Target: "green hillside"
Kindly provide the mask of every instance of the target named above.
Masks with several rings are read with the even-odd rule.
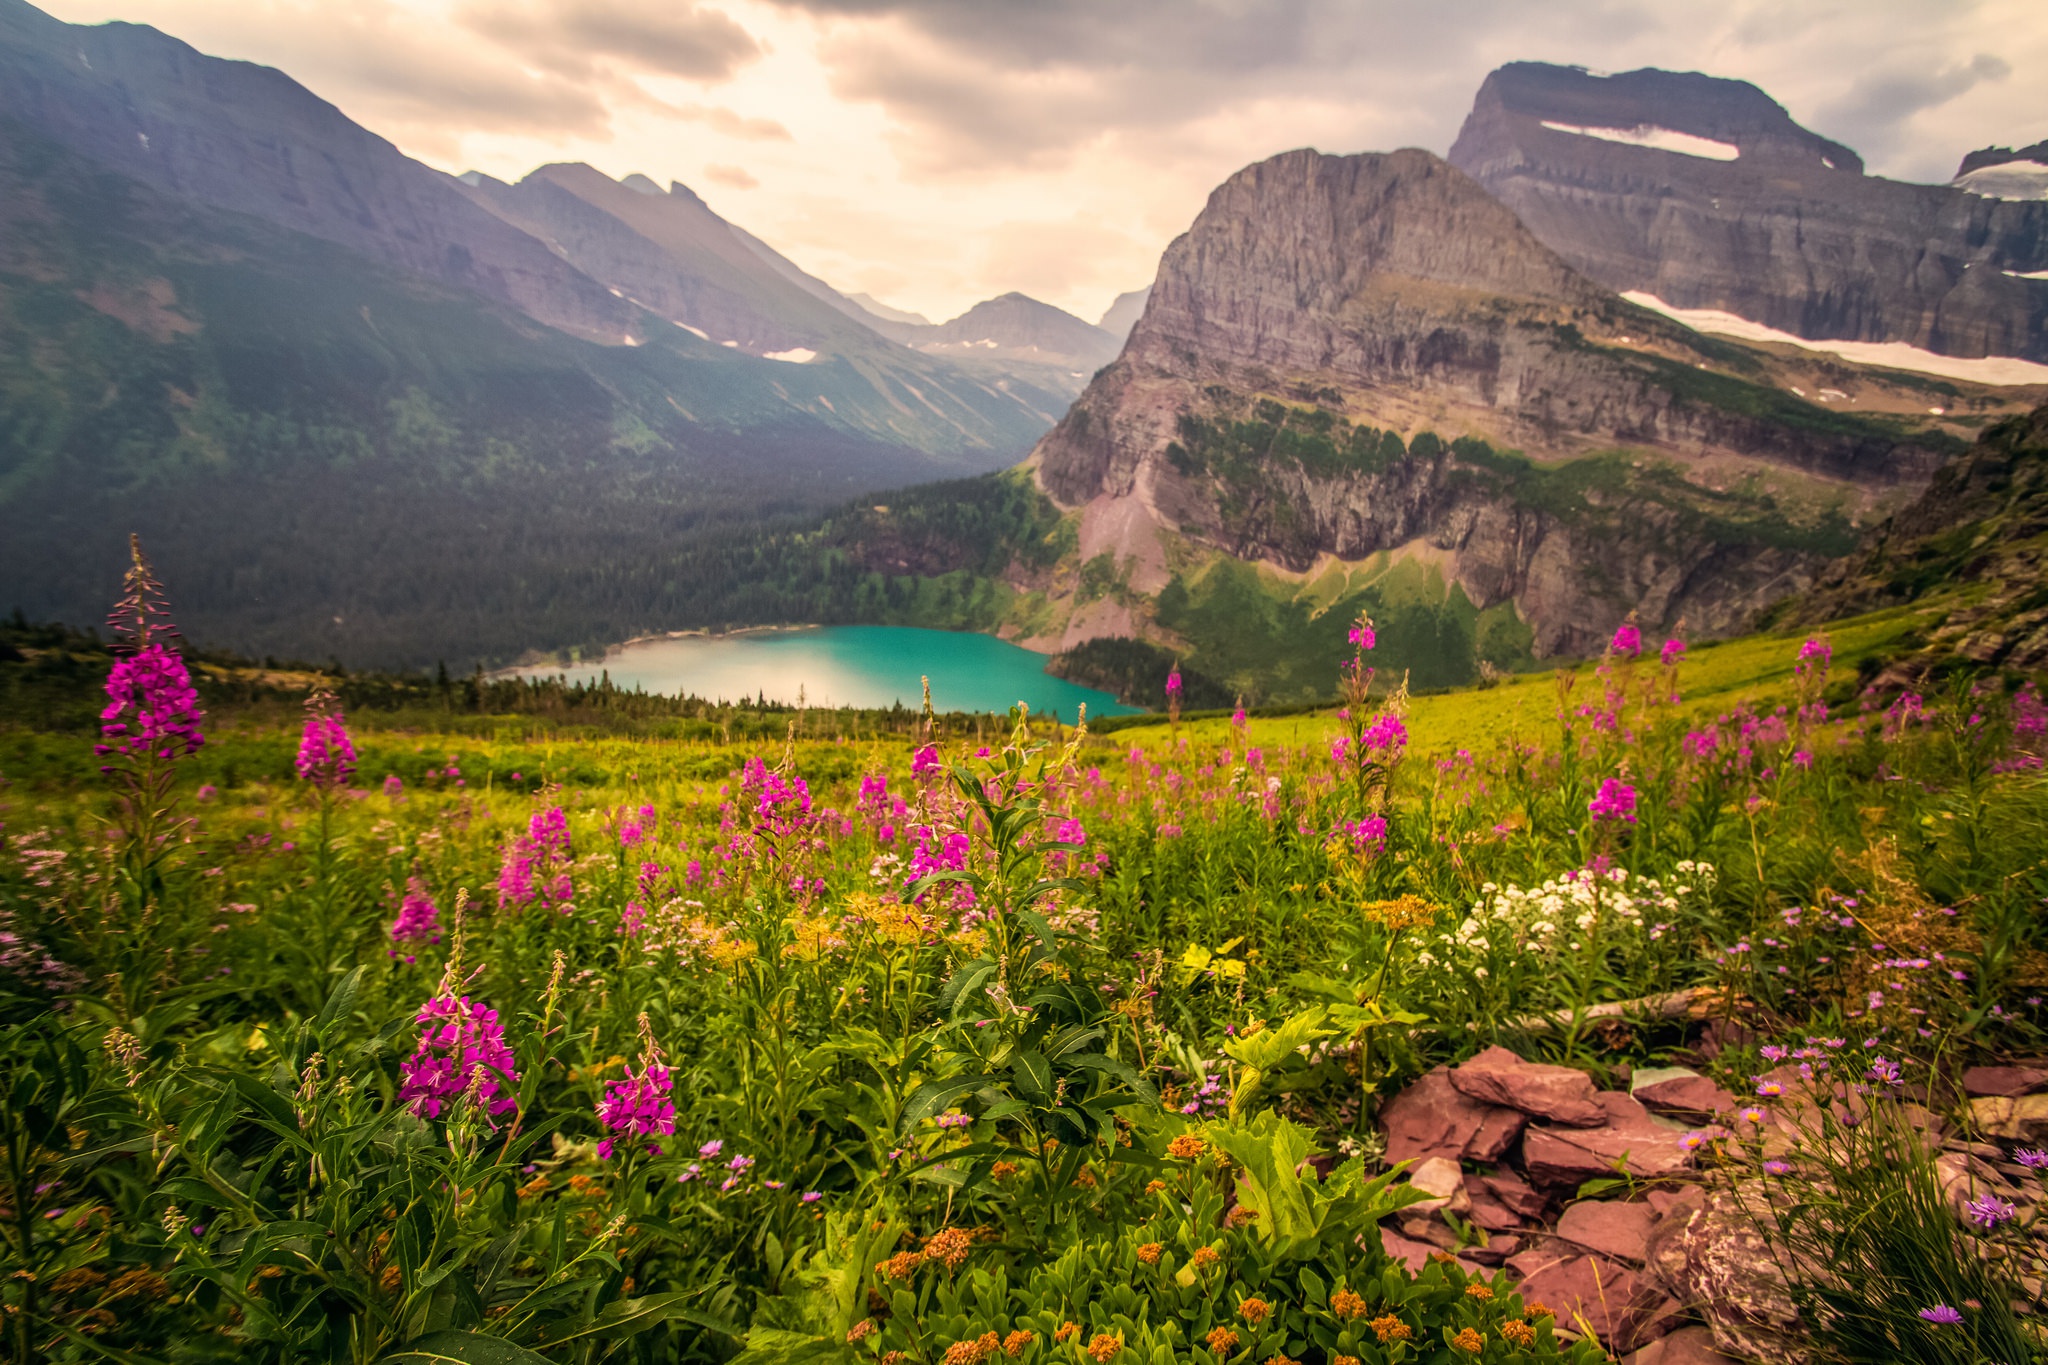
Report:
[[[0,519],[0,592],[34,616],[95,620],[123,536],[138,529],[187,591],[189,629],[248,649],[380,664],[504,657],[526,648],[614,640],[659,623],[674,581],[667,551],[693,532],[829,504],[865,489],[994,466],[1020,454],[1043,424],[1016,400],[969,382],[943,388],[876,364],[829,360],[803,366],[754,359],[665,326],[641,346],[604,347],[576,340],[476,296],[376,265],[339,247],[250,218],[174,202],[11,123],[0,129]]]

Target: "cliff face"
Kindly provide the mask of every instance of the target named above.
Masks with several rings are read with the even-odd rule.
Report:
[[[2041,587],[2048,572],[2048,405],[1993,426],[1961,457],[1940,470],[1921,497],[1872,529],[1855,552],[1824,568],[1812,593],[1795,606],[1796,619],[1813,622],[1913,601],[1933,593],[1952,592],[1955,601],[1939,616],[1918,656],[1899,661],[1897,673],[1908,677],[1952,654],[1979,663],[2032,671],[2048,665],[2048,603]]]
[[[1847,523],[1797,517],[1765,486],[1821,490],[1843,517],[1893,489],[1908,497],[1959,442],[1938,432],[1914,437],[1908,409],[1927,423],[1924,393],[1861,375],[1853,406],[1886,419],[1833,410],[1799,396],[1792,361],[1709,339],[1621,300],[1574,269],[1462,172],[1426,152],[1341,157],[1295,151],[1245,169],[1217,190],[1189,232],[1168,247],[1146,310],[1119,359],[1102,373],[1034,454],[1040,486],[1082,514],[1082,550],[1160,561],[1144,542],[1163,534],[1292,571],[1392,550],[1430,555],[1480,608],[1512,600],[1533,629],[1538,654],[1590,650],[1632,609],[1652,624],[1728,627],[1803,582]],[[1107,540],[1090,527],[1120,526]]]
[[[1864,175],[1855,153],[1803,129],[1761,91],[1745,83],[1651,69],[1600,77],[1575,68],[1515,62],[1489,75],[1449,155],[1452,163],[1473,176],[1576,269],[1614,291],[1645,291],[1677,307],[1721,309],[1808,338],[1898,342],[1957,356],[2009,355],[2048,361],[2048,284],[2023,277],[2048,268],[2048,204],[2000,199],[1964,187],[1907,184]]]

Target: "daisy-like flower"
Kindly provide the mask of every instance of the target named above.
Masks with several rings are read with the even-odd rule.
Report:
[[[1962,1315],[1959,1310],[1944,1304],[1938,1304],[1931,1307],[1919,1310],[1917,1316],[1930,1323],[1938,1325],[1952,1325],[1962,1322]]]

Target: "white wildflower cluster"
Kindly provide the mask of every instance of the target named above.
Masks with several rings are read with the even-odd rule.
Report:
[[[1688,861],[1677,863],[1671,880],[1635,875],[1620,867],[1578,869],[1528,888],[1487,883],[1465,919],[1417,956],[1421,966],[1434,966],[1441,960],[1471,960],[1499,953],[1549,955],[1582,951],[1589,942],[1656,941],[1669,932],[1684,899],[1710,891],[1716,875],[1710,864]],[[1481,964],[1471,969],[1483,979],[1487,969]]]

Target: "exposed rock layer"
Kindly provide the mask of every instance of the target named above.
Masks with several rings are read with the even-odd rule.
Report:
[[[1574,67],[1513,62],[1488,76],[1449,155],[1576,268],[1615,291],[1643,290],[1677,307],[1724,310],[1808,338],[1897,341],[1958,356],[2009,355],[2048,360],[2048,283],[2019,276],[2048,268],[2048,203],[1993,199],[1952,186],[1908,184],[1865,175],[1853,151],[1801,129],[1781,107],[1748,83],[1651,69],[1600,77]],[[1631,130],[1657,128],[1735,148],[1739,155],[1725,160],[1566,129]]]

